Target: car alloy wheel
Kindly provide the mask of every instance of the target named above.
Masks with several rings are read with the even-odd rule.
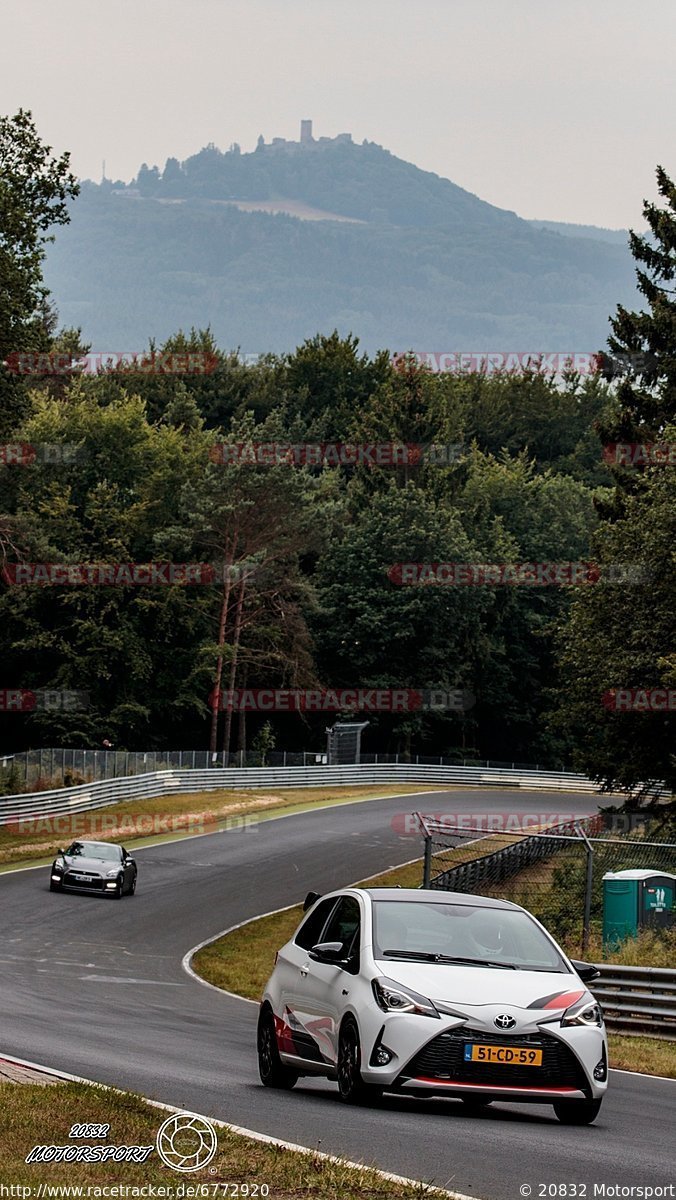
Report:
[[[358,1104],[368,1103],[379,1099],[382,1094],[382,1089],[372,1085],[365,1084],[361,1076],[361,1054],[358,1030],[353,1020],[349,1019],[344,1022],[340,1032],[338,1052],[337,1075],[340,1097],[345,1103]]]
[[[273,1014],[269,1008],[265,1006],[260,1013],[258,1023],[257,1040],[259,1075],[264,1086],[280,1089],[289,1089],[293,1087],[299,1078],[298,1073],[286,1067],[280,1059],[275,1030]]]
[[[558,1119],[562,1124],[571,1125],[584,1125],[592,1123],[598,1114],[602,1103],[602,1099],[595,1100],[573,1101],[554,1103],[553,1108]]]

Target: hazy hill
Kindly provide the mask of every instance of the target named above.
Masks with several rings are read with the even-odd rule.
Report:
[[[608,317],[618,301],[633,303],[633,266],[624,241],[615,242],[616,231],[594,230],[525,220],[485,202],[450,181],[406,163],[375,144],[338,140],[305,146],[295,142],[261,147],[249,154],[208,147],[181,164],[170,158],[162,172],[144,165],[133,183],[85,183],[72,211],[72,221],[49,251],[46,275],[64,323],[79,325],[97,350],[134,349],[183,327],[210,325],[221,344],[251,352],[288,349],[319,330],[357,333],[367,349],[595,350],[605,343]]]
[[[613,229],[597,226],[541,220],[530,220],[529,224],[533,227],[543,229],[570,237],[579,237],[607,241],[616,244],[626,246],[628,242],[629,231],[624,229]]]

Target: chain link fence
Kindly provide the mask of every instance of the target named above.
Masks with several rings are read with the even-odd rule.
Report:
[[[536,831],[508,832],[449,828],[443,823],[416,813],[425,844],[423,887],[485,895],[510,900],[530,910],[559,940],[586,951],[591,935],[601,934],[603,914],[603,875],[627,869],[648,869],[676,875],[676,842],[649,840],[649,825],[644,836],[617,836],[606,829],[604,815]]]
[[[304,751],[235,752],[225,755],[219,753],[215,758],[207,751],[188,750],[180,751],[137,751],[46,748],[0,756],[0,792],[38,789],[42,783],[51,788],[132,776],[167,770],[183,769],[204,770],[215,767],[312,766],[326,763],[326,752]],[[10,778],[15,786],[5,787]]]
[[[162,770],[185,769],[202,770],[227,767],[251,768],[264,767],[306,767],[326,764],[328,760],[327,750],[247,752],[240,751],[212,756],[208,751],[190,750],[164,751],[133,751],[105,749],[44,748],[14,753],[0,754],[0,795],[39,789],[42,785],[52,788],[133,776]],[[437,756],[407,756],[396,754],[361,753],[348,760],[366,764],[395,764],[411,762],[417,765],[437,766],[470,766],[488,769],[541,770],[538,764]]]

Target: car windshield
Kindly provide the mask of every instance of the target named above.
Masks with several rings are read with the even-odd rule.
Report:
[[[500,967],[569,973],[566,964],[554,945],[526,912],[472,905],[468,897],[468,904],[436,902],[375,900],[373,906],[374,928],[374,954],[376,958],[446,962],[460,959],[459,965]]]
[[[72,844],[65,853],[69,856],[99,859],[106,861],[119,861],[121,856],[119,847],[109,844],[76,841]]]

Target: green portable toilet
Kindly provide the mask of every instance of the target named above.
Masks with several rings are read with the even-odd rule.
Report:
[[[639,924],[660,928],[670,927],[676,918],[675,894],[676,890],[676,876],[670,874],[656,873],[642,882],[640,899]]]
[[[616,872],[607,872],[603,877],[603,935],[604,947],[616,944],[638,933],[640,928],[647,926],[665,927],[673,923],[675,917],[674,898],[676,891],[676,876],[653,869],[628,869]]]

